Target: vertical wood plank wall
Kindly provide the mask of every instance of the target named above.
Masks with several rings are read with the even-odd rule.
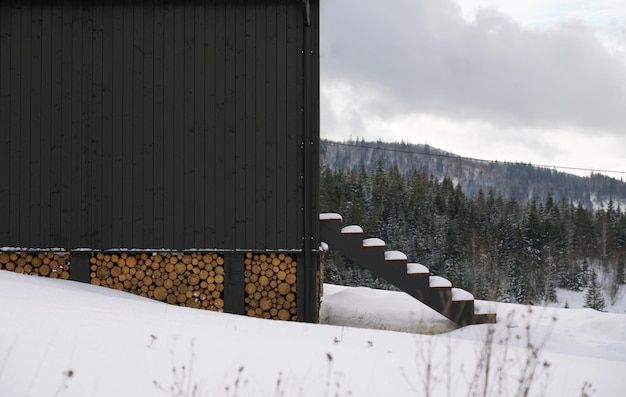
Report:
[[[317,55],[303,54],[305,37],[311,41],[308,45],[317,52],[317,33],[304,35],[305,20],[300,0],[254,1],[173,2],[163,1],[125,2],[90,1],[53,3],[0,1],[0,246],[102,250],[124,248],[281,250],[302,248],[302,236],[316,233],[303,231],[303,215],[317,221],[317,190],[310,208],[304,209],[304,171],[305,111],[317,119],[319,76]],[[304,61],[313,72],[308,86],[304,81]],[[317,146],[311,167],[317,172]]]

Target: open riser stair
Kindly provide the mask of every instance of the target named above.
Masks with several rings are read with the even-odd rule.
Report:
[[[320,214],[320,228],[321,240],[353,262],[369,270],[377,276],[389,282],[461,326],[489,322],[495,322],[495,314],[475,314],[473,295],[466,291],[453,287],[450,281],[442,277],[431,275],[429,270],[425,266],[415,263],[409,263],[407,256],[399,251],[388,251],[386,244],[383,240],[376,238],[366,238],[363,229],[356,225],[343,226],[341,214]]]

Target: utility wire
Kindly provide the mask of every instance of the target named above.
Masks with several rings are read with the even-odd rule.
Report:
[[[347,142],[339,142],[327,140],[323,140],[328,144],[377,150],[403,153],[419,155],[440,157],[479,162],[490,163],[499,162],[496,160],[490,160],[467,157],[446,153],[421,152],[416,150],[412,150],[397,148],[372,146],[367,144],[362,144]],[[552,165],[538,164],[504,161],[500,161],[500,163],[518,165],[526,165],[540,168],[553,169],[558,169],[582,171],[589,171],[593,173],[603,173],[626,174],[626,171],[621,171],[598,169],[566,166]]]

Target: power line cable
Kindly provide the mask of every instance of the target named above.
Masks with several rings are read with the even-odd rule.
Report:
[[[411,154],[429,156],[441,157],[489,163],[499,162],[496,160],[490,160],[468,157],[447,153],[419,152],[421,151],[387,147],[379,147],[366,144],[362,144],[347,142],[339,142],[327,140],[323,141],[327,143],[335,145],[370,149]],[[539,164],[526,163],[520,162],[500,161],[501,164],[526,165],[534,167],[550,169],[558,169],[582,171],[589,171],[593,173],[603,173],[626,174],[626,171],[621,171],[587,168],[566,166]]]

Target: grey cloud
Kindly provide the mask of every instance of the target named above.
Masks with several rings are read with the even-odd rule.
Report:
[[[626,125],[626,65],[604,48],[590,29],[580,22],[569,21],[545,30],[528,30],[506,16],[491,10],[481,11],[471,23],[462,18],[459,8],[450,0],[390,0],[383,2],[351,0],[335,0],[322,3],[322,78],[338,79],[375,91],[378,95],[367,105],[369,110],[388,117],[396,113],[421,112],[467,120],[481,120],[497,125],[539,127],[565,127],[624,132]]]

